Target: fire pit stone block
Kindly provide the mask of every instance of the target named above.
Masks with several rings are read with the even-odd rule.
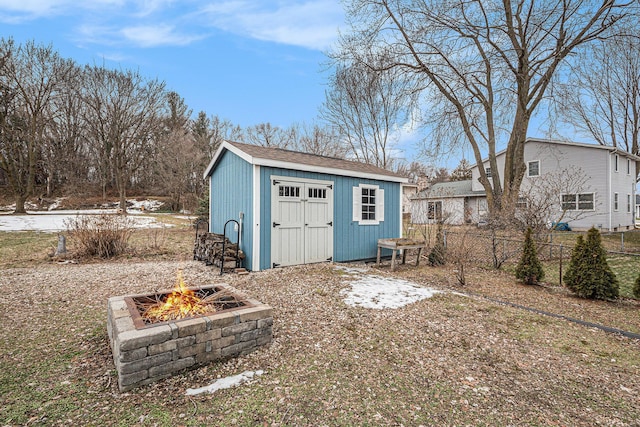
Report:
[[[108,301],[107,329],[118,376],[119,391],[127,391],[175,375],[181,371],[213,362],[250,353],[271,342],[273,321],[272,308],[254,299],[247,298],[238,291],[226,285],[212,285],[204,288],[228,289],[233,292],[237,299],[245,302],[244,306],[225,310],[208,315],[172,321],[155,325],[136,327],[135,316],[126,300],[141,296],[139,295],[111,297]]]

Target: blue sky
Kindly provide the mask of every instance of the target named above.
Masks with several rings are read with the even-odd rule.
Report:
[[[228,120],[243,127],[265,122],[282,127],[315,120],[324,98],[325,85],[328,75],[323,65],[326,61],[325,53],[337,39],[338,29],[344,22],[344,12],[340,0],[270,0],[266,1],[222,0],[199,1],[148,0],[138,1],[116,0],[0,0],[0,37],[13,37],[18,44],[31,39],[41,44],[51,44],[62,56],[73,59],[80,64],[104,64],[109,67],[138,70],[146,77],[165,81],[168,89],[177,91],[195,113],[202,110]]]

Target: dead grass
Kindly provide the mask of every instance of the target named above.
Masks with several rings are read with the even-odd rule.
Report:
[[[480,299],[447,292],[399,309],[375,310],[346,306],[340,293],[354,278],[326,264],[271,270],[246,276],[224,275],[190,259],[191,232],[172,230],[167,237],[167,254],[138,254],[112,261],[71,264],[19,261],[20,268],[4,263],[0,268],[0,324],[7,325],[0,336],[0,425],[4,425],[275,426],[403,426],[435,425],[637,426],[640,415],[640,344],[633,340]],[[270,346],[238,359],[213,364],[128,393],[119,393],[106,333],[106,298],[115,295],[152,292],[172,287],[178,267],[190,286],[225,282],[274,307],[274,341]],[[415,267],[406,265],[393,274],[427,286],[481,294],[613,326],[640,331],[639,307],[633,302],[606,303],[575,299],[560,289],[518,285],[506,273],[475,270],[467,272],[468,285],[460,289],[450,268]],[[261,368],[266,373],[248,385],[211,394],[185,397],[185,388],[206,386],[217,378]],[[372,274],[390,275],[387,265]],[[7,236],[0,235],[2,249]]]

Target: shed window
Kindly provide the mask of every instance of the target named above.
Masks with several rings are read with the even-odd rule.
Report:
[[[308,197],[311,199],[326,199],[327,197],[327,193],[326,189],[320,188],[309,188],[308,191]]]
[[[368,185],[362,184],[357,187],[353,187],[353,220],[362,225],[374,225],[378,224],[384,220],[384,190],[375,185]]]
[[[290,186],[280,185],[279,188],[279,197],[299,198],[300,196],[300,187],[296,186]]]

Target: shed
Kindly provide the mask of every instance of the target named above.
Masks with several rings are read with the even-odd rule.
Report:
[[[276,267],[330,261],[344,262],[376,258],[378,239],[402,237],[402,185],[407,179],[393,172],[368,164],[276,148],[224,141],[216,152],[204,174],[210,185],[210,232],[223,233],[225,223],[232,218],[240,223],[240,247],[246,255],[243,267],[255,271]],[[228,226],[227,233],[235,239],[236,233]]]

